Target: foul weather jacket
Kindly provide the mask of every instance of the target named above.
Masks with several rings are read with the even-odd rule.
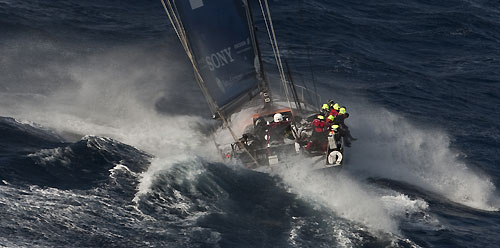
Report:
[[[348,113],[344,113],[346,114],[341,114],[337,115],[333,121],[332,125],[333,124],[335,124],[341,126],[342,128],[346,128],[347,127],[344,122],[347,117],[348,119],[349,115]]]
[[[326,125],[325,121],[317,119],[314,119],[312,123],[315,129],[315,133],[316,132],[320,133],[324,131],[324,128]]]

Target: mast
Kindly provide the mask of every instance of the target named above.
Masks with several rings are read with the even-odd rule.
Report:
[[[259,82],[260,82],[259,86],[260,92],[264,105],[264,109],[269,109],[272,104],[272,98],[271,93],[268,82],[265,72],[262,60],[261,53],[256,33],[256,27],[255,27],[253,15],[249,1],[246,0],[244,1],[247,15],[248,25],[250,30],[250,34],[255,53],[256,59],[256,64],[257,62],[256,68]]]

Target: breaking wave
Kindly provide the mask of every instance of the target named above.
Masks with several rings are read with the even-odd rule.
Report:
[[[402,116],[383,109],[377,109],[372,106],[368,111],[355,107],[355,114],[349,122],[353,131],[359,138],[350,150],[349,162],[349,170],[361,176],[386,178],[409,183],[417,187],[437,193],[455,202],[475,208],[484,210],[495,211],[499,209],[500,203],[496,194],[496,187],[487,176],[475,170],[471,169],[461,157],[461,153],[451,148],[450,139],[444,132],[428,127],[419,126],[412,124]]]

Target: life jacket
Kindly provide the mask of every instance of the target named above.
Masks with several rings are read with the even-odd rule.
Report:
[[[325,121],[317,119],[314,119],[312,123],[314,127],[316,132],[320,133],[324,131],[325,123],[326,125]]]
[[[327,125],[333,122],[335,119],[334,120],[335,116],[333,115],[329,115],[326,119],[326,123]]]
[[[333,115],[335,118],[338,114],[338,111],[333,108],[332,108],[328,116],[331,115]]]

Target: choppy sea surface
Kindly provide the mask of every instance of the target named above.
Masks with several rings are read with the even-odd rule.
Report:
[[[271,174],[249,170],[236,163],[223,163],[213,145],[207,127],[211,125],[208,110],[196,83],[190,65],[159,1],[61,1],[22,1],[0,0],[0,247],[496,247],[500,241],[500,197],[497,187],[500,183],[500,15],[500,2],[483,0],[337,1],[321,0],[299,1],[269,1],[282,55],[288,60],[297,83],[316,87],[325,99],[332,97],[348,107],[350,130],[358,139],[348,151],[345,168],[336,176],[304,172],[309,160],[298,161],[288,169]],[[266,43],[265,27],[256,2],[252,1],[266,68],[271,78],[277,79],[271,47]]]

